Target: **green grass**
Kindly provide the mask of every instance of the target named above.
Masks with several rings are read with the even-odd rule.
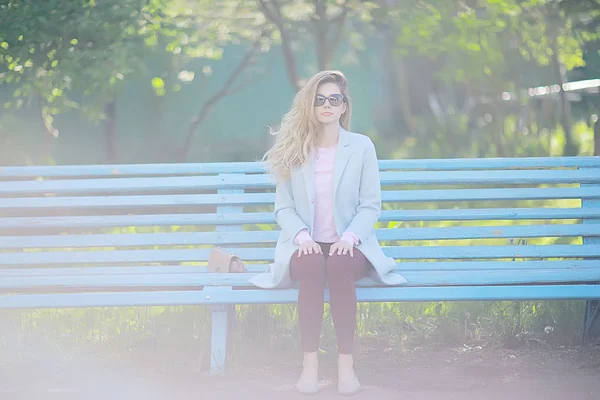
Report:
[[[3,322],[0,346],[4,354],[25,355],[43,349],[50,349],[66,359],[76,356],[80,351],[92,349],[104,354],[125,355],[130,353],[147,354],[163,354],[193,363],[194,367],[203,370],[208,369],[210,349],[210,309],[204,306],[186,306],[182,307],[141,307],[15,311],[3,311],[0,315]],[[549,345],[576,345],[580,340],[584,303],[580,301],[522,302],[437,302],[415,303],[359,303],[356,346],[379,346],[383,348],[413,348],[419,346],[453,346],[465,344],[504,346],[526,345],[530,341],[543,342]],[[296,308],[293,304],[280,305],[236,305],[236,322],[229,335],[229,361],[233,366],[253,363],[270,365],[274,362],[282,362],[300,352]],[[335,334],[328,305],[326,305],[323,328],[322,349],[323,353],[336,354]]]

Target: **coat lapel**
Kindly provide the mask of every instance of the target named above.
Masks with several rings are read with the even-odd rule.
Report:
[[[337,189],[341,179],[343,173],[352,153],[350,138],[350,134],[340,126],[339,140],[336,153],[336,157],[334,169],[334,189],[333,187],[334,200],[336,197]]]
[[[313,221],[314,217],[315,201],[315,181],[314,176],[315,172],[314,163],[314,154],[312,151],[309,155],[302,168],[302,174],[309,203],[310,216],[310,234],[312,234]]]

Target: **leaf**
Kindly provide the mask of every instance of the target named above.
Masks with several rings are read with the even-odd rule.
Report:
[[[152,79],[152,85],[154,89],[163,89],[165,86],[164,80],[163,79],[159,77],[156,77]]]
[[[470,43],[467,45],[467,49],[471,51],[478,52],[482,51],[481,50],[481,46],[479,44],[475,43]]]

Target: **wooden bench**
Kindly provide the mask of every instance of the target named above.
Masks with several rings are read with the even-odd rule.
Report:
[[[211,371],[216,373],[224,370],[228,327],[227,308],[236,304],[294,303],[297,299],[296,289],[260,290],[248,284],[249,277],[265,268],[271,259],[278,234],[272,211],[274,185],[258,163],[214,163],[206,164],[169,164],[37,167],[0,167],[0,308],[24,309],[38,308],[174,305],[207,305],[212,307],[212,342]],[[380,160],[383,209],[377,234],[386,254],[398,259],[398,267],[410,283],[402,287],[382,287],[367,279],[358,282],[358,300],[365,302],[572,299],[586,300],[583,340],[588,342],[600,335],[600,157],[593,157],[554,158],[399,160]],[[249,266],[248,274],[208,274],[205,262],[213,245],[218,245],[240,256]]]

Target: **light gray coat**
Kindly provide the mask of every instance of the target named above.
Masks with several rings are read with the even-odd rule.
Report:
[[[360,241],[356,248],[361,251],[374,267],[372,277],[383,284],[396,285],[406,283],[406,279],[394,271],[396,264],[394,259],[384,255],[374,230],[381,211],[381,188],[377,156],[374,144],[368,136],[349,132],[340,127],[334,170],[334,193],[335,204],[334,209],[337,232],[340,236],[347,230],[356,234]],[[313,230],[315,189],[314,172],[314,160],[311,154],[303,167],[294,169],[286,182],[277,184],[274,209],[275,218],[282,230],[275,249],[274,261],[267,272],[258,274],[251,279],[250,283],[262,288],[284,288],[296,286],[290,276],[290,259],[299,246],[293,240],[298,232],[306,228],[312,236]]]

